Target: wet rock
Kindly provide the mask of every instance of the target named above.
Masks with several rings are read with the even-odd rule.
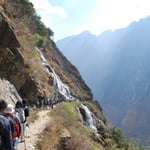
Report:
[[[79,107],[79,110],[81,114],[84,121],[86,122],[86,114],[85,110],[81,107]]]

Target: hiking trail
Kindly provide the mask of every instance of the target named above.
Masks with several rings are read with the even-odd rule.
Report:
[[[19,150],[25,150],[25,144],[26,142],[26,150],[34,150],[37,143],[40,140],[39,136],[45,128],[48,123],[50,122],[50,117],[46,114],[51,111],[49,110],[42,110],[38,112],[38,117],[39,115],[38,119],[33,122],[34,123],[29,124],[29,128],[26,128],[25,133],[25,143],[24,142],[20,143],[19,142],[18,149]]]

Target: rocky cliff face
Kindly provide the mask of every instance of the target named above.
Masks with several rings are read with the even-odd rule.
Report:
[[[0,52],[1,50],[0,57],[0,78],[10,82],[18,92],[22,98],[27,98],[30,102],[34,102],[38,96],[42,96],[46,94],[47,97],[50,97],[55,91],[53,84],[53,77],[48,74],[46,69],[42,64],[41,60],[40,55],[37,49],[31,31],[30,33],[31,28],[26,20],[27,15],[29,15],[24,12],[21,17],[18,13],[22,10],[23,4],[18,0],[14,2],[10,0],[5,2],[5,10],[1,6],[0,17]],[[65,58],[57,48],[52,40],[49,39],[45,45],[41,50],[52,67],[58,75],[62,81],[70,87],[72,95],[73,95],[80,99],[92,99],[92,94],[90,90],[86,84],[85,84],[76,68]]]

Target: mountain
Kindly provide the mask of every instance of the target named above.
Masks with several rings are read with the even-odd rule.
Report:
[[[149,69],[150,61],[149,57],[150,53],[150,46],[149,42],[150,38],[150,17],[145,18],[140,20],[141,21],[131,23],[127,28],[120,29],[113,31],[109,30],[103,33],[98,36],[96,36],[87,31],[75,36],[68,37],[64,39],[57,41],[57,45],[64,55],[78,68],[86,83],[89,85],[93,92],[95,99],[99,100],[103,108],[104,113],[113,124],[122,128],[129,137],[133,137],[139,141],[139,143],[145,143],[149,138],[149,128],[148,124],[150,123],[149,112],[148,105],[149,107],[150,79],[150,67]]]
[[[50,28],[46,28],[44,24],[41,21],[39,16],[37,16],[32,3],[27,0],[10,0],[5,2],[0,0],[0,99],[4,99],[8,103],[15,105],[16,101],[21,101],[25,98],[28,102],[29,106],[31,109],[31,114],[28,120],[38,117],[37,112],[41,110],[40,107],[45,99],[50,100],[56,106],[48,112],[47,116],[42,115],[42,117],[50,117],[51,121],[44,125],[45,127],[44,131],[38,136],[38,143],[35,145],[37,150],[92,150],[114,150],[118,149],[126,150],[128,149],[137,150],[134,143],[123,135],[120,129],[112,126],[107,120],[103,114],[101,106],[98,102],[93,100],[93,94],[82,78],[75,66],[70,63],[67,59],[60,51],[52,39],[53,32]],[[31,140],[28,144],[32,149],[33,144]],[[39,109],[35,108],[39,107]]]

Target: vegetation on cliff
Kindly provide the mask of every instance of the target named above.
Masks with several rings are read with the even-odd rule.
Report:
[[[6,0],[5,7],[4,11],[17,36],[18,40],[20,44],[20,48],[14,49],[9,49],[9,51],[5,50],[1,53],[0,57],[2,61],[1,66],[3,66],[5,73],[3,77],[6,78],[9,74],[9,79],[15,86],[19,92],[22,97],[26,97],[30,102],[34,103],[39,95],[44,95],[45,93],[47,97],[51,97],[55,90],[53,84],[53,78],[47,72],[46,68],[42,64],[39,52],[38,52],[36,46],[40,49],[45,56],[48,62],[53,67],[55,71],[59,76],[62,81],[68,85],[69,85],[72,95],[75,95],[81,99],[92,99],[92,94],[89,88],[84,82],[76,68],[65,58],[57,48],[54,42],[50,39],[53,35],[53,31],[45,26],[41,21],[39,16],[36,13],[32,4],[27,0]],[[20,61],[14,60],[13,51],[21,57]],[[11,64],[11,69],[7,66],[7,64],[10,66]],[[8,60],[8,63],[4,63]],[[10,57],[6,56],[10,55]]]
[[[51,123],[47,125],[47,126],[44,132],[41,136],[42,141],[40,141],[37,147],[37,150],[43,149],[72,150],[142,150],[142,148],[136,148],[134,141],[132,140],[127,139],[123,134],[120,129],[111,127],[108,123],[109,122],[105,121],[106,127],[107,125],[107,130],[104,135],[100,134],[101,135],[98,135],[92,130],[82,122],[81,116],[80,116],[77,108],[80,107],[81,102],[65,102],[60,104],[49,114],[52,119]],[[102,114],[95,106],[96,111],[98,112],[97,116],[102,116],[98,119],[103,119],[104,116]],[[92,103],[88,102],[88,103],[93,107]]]

